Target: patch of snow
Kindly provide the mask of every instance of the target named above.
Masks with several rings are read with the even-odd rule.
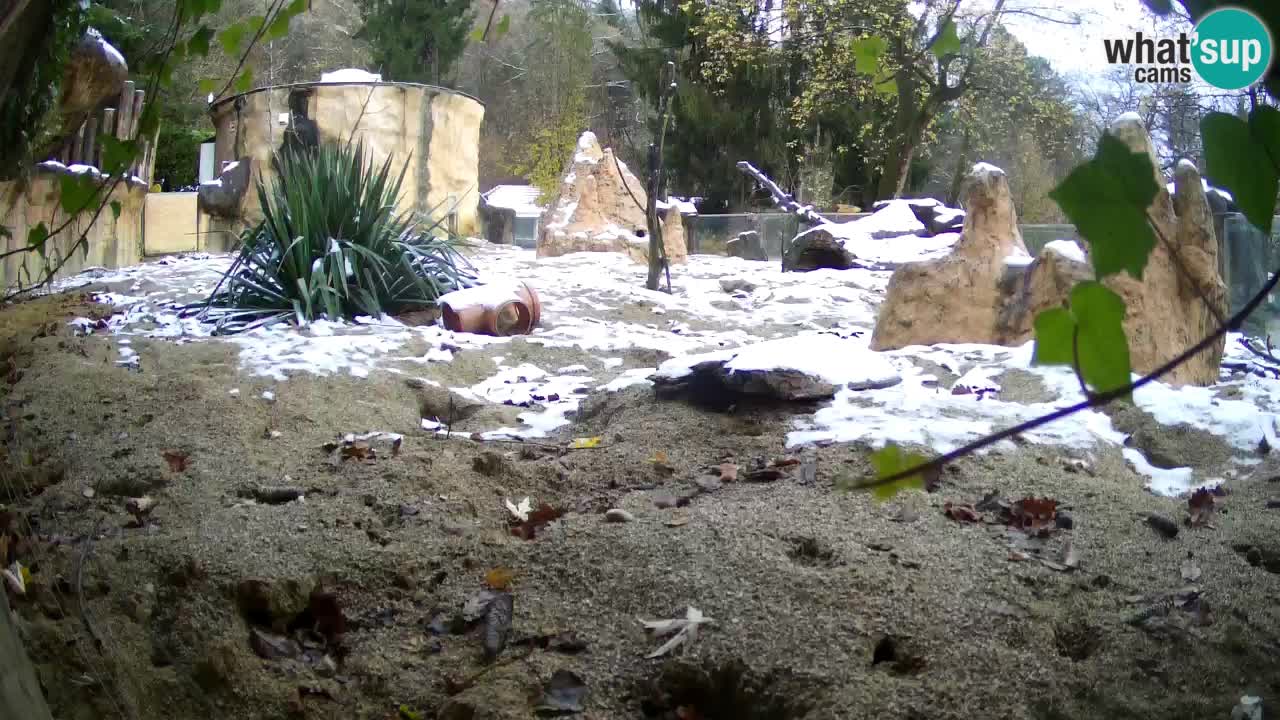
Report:
[[[442,306],[447,305],[456,310],[471,306],[481,306],[490,310],[496,310],[509,303],[521,301],[515,283],[496,282],[469,288],[453,291],[439,297],[438,304]]]
[[[1003,176],[1006,173],[1000,168],[991,164],[983,162],[979,162],[972,167],[971,174],[980,177],[999,175]]]
[[[1140,451],[1132,448],[1123,448],[1122,453],[1124,457],[1131,465],[1136,472],[1148,478],[1146,487],[1156,494],[1167,496],[1176,496],[1195,490],[1193,469],[1188,467],[1169,469],[1159,468],[1150,464]]]
[[[694,366],[709,362],[723,362],[725,367],[731,374],[735,372],[787,370],[818,378],[827,383],[839,387],[854,384],[883,384],[892,382],[899,377],[898,370],[880,354],[869,350],[863,345],[832,334],[810,334],[767,341],[738,348],[670,359],[659,366],[654,376],[667,379],[678,379],[690,374]]]
[[[102,51],[110,60],[110,64],[122,67],[127,67],[126,61],[122,54],[110,43],[105,39],[97,29],[91,27],[86,31],[86,35],[89,40],[98,44]]]
[[[222,180],[216,177],[202,182],[199,184],[204,187],[222,187]],[[318,258],[316,262],[319,262]]]
[[[1227,191],[1210,184],[1207,179],[1202,178],[1202,187],[1206,195],[1211,194],[1216,194],[1222,197],[1226,202],[1233,203],[1234,199],[1233,195]],[[1172,196],[1176,191],[1176,182],[1169,182],[1166,186],[1168,193]],[[1195,170],[1194,164],[1187,160],[1183,160],[1179,163],[1188,163]]]
[[[574,163],[596,164],[599,160],[589,153],[594,147],[598,147],[599,145],[596,135],[590,131],[586,131],[580,136],[574,158]]]
[[[944,225],[949,225],[957,221],[963,220],[966,214],[964,210],[948,208],[941,208],[935,212],[935,219],[937,223]]]
[[[652,386],[653,382],[649,378],[655,372],[655,368],[639,368],[625,371],[622,375],[603,385],[598,386],[597,389],[608,392],[616,392],[631,387],[639,385]]]
[[[1010,267],[1029,267],[1036,259],[1023,251],[1017,251],[1004,258],[1003,264]]]
[[[380,74],[372,73],[362,69],[349,68],[323,73],[320,82],[325,83],[357,83],[382,82],[382,77]]]
[[[1044,247],[1044,250],[1056,253],[1067,259],[1087,264],[1087,257],[1083,249],[1077,242],[1070,240],[1056,240],[1048,242]]]
[[[513,210],[520,217],[539,217],[545,210],[537,203],[542,191],[536,187],[527,185],[497,185],[483,195],[486,201],[490,206]]]
[[[909,202],[900,200],[891,200],[881,209],[869,216],[845,224],[849,229],[876,239],[906,236],[911,235],[920,236],[926,234],[926,228],[915,215]]]

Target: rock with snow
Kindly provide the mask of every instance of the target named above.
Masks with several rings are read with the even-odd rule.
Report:
[[[321,83],[359,83],[382,82],[382,75],[355,68],[345,68],[334,71],[322,73]]]
[[[62,127],[65,132],[74,132],[105,100],[119,96],[122,85],[128,78],[129,69],[123,56],[96,30],[90,27],[72,49],[64,71],[59,107],[62,118]]]
[[[910,201],[895,200],[889,201],[870,216],[852,221],[848,224],[870,237],[878,239],[908,236],[919,236],[927,233],[927,229],[918,217]]]
[[[932,198],[907,198],[878,201],[872,207],[876,213],[896,206],[904,206],[910,210],[922,225],[926,234],[935,235],[962,231],[965,214],[963,210],[947,207],[939,200]]]
[[[782,267],[785,272],[805,272],[824,268],[840,270],[867,267],[866,263],[860,263],[852,248],[869,244],[872,238],[853,228],[853,223],[833,223],[816,226],[797,235],[783,253]]]
[[[754,261],[765,261],[769,259],[758,232],[754,231],[746,231],[738,234],[736,238],[729,240],[726,245],[727,255]]]
[[[201,210],[214,216],[232,219],[240,218],[242,202],[251,183],[253,160],[248,156],[238,161],[229,163],[217,177],[201,183],[197,189]]]
[[[616,158],[611,149],[601,147],[594,133],[587,131],[581,136],[568,170],[539,227],[536,253],[541,258],[585,251],[624,253],[641,262],[647,261],[648,253],[647,225],[644,208],[647,201],[644,183]],[[678,207],[670,204],[662,213],[664,253],[670,262],[681,263],[687,259],[687,246]]]
[[[887,359],[852,340],[829,334],[813,334],[763,342],[734,349],[674,358],[663,363],[651,378],[659,392],[667,395],[687,393],[696,400],[711,401],[728,406],[736,396],[754,396],[786,401],[808,401],[832,398],[841,387],[862,390],[889,387],[902,381],[898,371]]]
[[[896,270],[889,283],[885,300],[880,309],[871,344],[872,349],[882,350],[941,343],[998,343],[1004,334],[1001,307],[1007,294],[1002,288],[1008,275],[1021,276],[1030,257],[1018,229],[1016,213],[1005,173],[994,166],[979,164],[972,169],[965,184],[967,214],[962,235],[949,255],[938,258],[905,264]]]

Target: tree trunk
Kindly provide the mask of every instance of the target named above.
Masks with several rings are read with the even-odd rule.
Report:
[[[971,131],[966,128],[962,138],[961,148],[957,155],[957,160],[953,172],[945,204],[949,207],[958,207],[960,193],[962,189],[964,179],[966,175],[969,163],[969,153],[971,149]]]

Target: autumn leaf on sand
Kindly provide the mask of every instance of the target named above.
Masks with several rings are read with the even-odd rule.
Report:
[[[1215,500],[1213,491],[1205,488],[1199,488],[1188,498],[1189,514],[1188,524],[1193,527],[1198,527],[1207,525],[1215,509]]]
[[[496,591],[503,591],[510,588],[513,578],[513,573],[509,568],[499,567],[488,571],[485,576],[485,582],[488,587]]]
[[[179,473],[185,471],[190,463],[189,456],[186,452],[174,450],[166,450],[161,453],[171,472]]]
[[[517,516],[509,521],[511,535],[527,540],[531,540],[535,538],[538,531],[547,525],[563,516],[566,512],[562,509],[556,508],[546,503],[542,503],[535,509],[527,511],[527,517],[522,520]]]
[[[640,619],[641,624],[657,638],[661,638],[672,634],[671,639],[645,657],[649,659],[660,657],[666,655],[679,647],[690,645],[696,641],[699,625],[712,623],[713,619],[704,615],[696,608],[688,606],[685,618],[651,621]]]
[[[947,501],[944,505],[944,514],[948,517],[958,522],[963,522],[976,523],[981,521],[981,516],[972,505],[964,504],[954,504]]]
[[[1014,503],[1011,509],[1010,524],[1030,534],[1036,534],[1047,535],[1055,529],[1057,501],[1049,498],[1040,498],[1028,497]]]

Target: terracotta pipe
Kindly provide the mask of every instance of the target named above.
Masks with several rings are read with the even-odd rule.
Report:
[[[505,288],[486,286],[455,291],[442,296],[438,301],[441,306],[443,324],[449,331],[491,335],[500,337],[530,333],[540,320],[541,304],[536,292],[526,282],[510,288],[511,297],[503,297]]]

